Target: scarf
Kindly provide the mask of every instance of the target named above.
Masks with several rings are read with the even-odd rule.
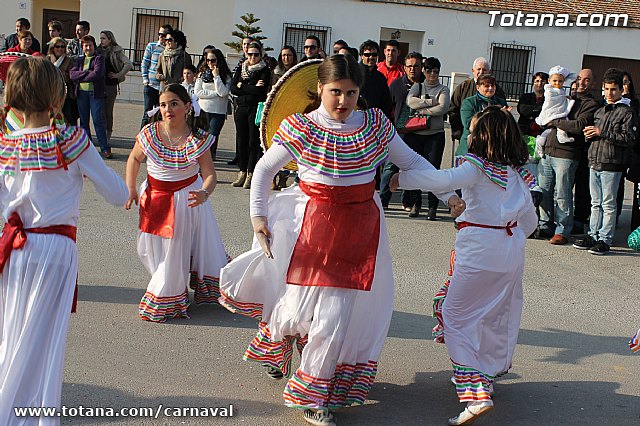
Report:
[[[211,69],[208,69],[203,72],[202,72],[200,77],[204,83],[209,83],[214,81],[214,78]]]
[[[492,105],[496,105],[497,103],[495,99],[495,94],[493,97],[489,98],[482,95],[479,92],[475,93],[482,111],[483,110],[488,106]]]
[[[173,58],[179,55],[180,54],[182,54],[183,50],[182,46],[177,45],[179,46],[175,49],[170,49],[166,47],[165,48],[163,52],[163,55],[169,57],[169,58]]]
[[[246,59],[242,64],[241,75],[241,79],[245,81],[250,79],[267,65],[263,60],[254,65],[249,65]]]
[[[53,60],[54,59],[56,60],[52,61],[57,68],[61,68],[60,67],[63,63],[66,57],[66,55],[63,55],[56,59],[55,59],[55,55],[51,55]]]

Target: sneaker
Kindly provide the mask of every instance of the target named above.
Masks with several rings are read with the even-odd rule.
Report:
[[[319,411],[315,411],[307,408],[304,412],[304,419],[309,423],[316,426],[336,426],[335,420],[331,412]]]
[[[574,248],[581,250],[587,250],[592,248],[596,243],[596,241],[589,235],[588,235],[584,238],[576,241],[573,245]]]
[[[493,409],[493,401],[483,401],[481,402],[472,402],[468,403],[466,408],[459,415],[448,420],[448,424],[452,426],[459,425],[468,425],[473,423],[477,418]]]
[[[421,208],[417,206],[413,206],[410,210],[408,216],[412,218],[418,217],[420,213],[421,209]]]
[[[594,246],[589,249],[588,252],[595,255],[604,255],[610,252],[610,247],[608,244],[601,240],[600,240],[596,242]]]
[[[281,380],[284,376],[281,370],[278,369],[273,367],[267,367],[267,375],[271,378],[275,380]]]

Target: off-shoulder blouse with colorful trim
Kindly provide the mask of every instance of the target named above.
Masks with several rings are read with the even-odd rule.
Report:
[[[482,171],[486,177],[501,188],[506,190],[508,178],[508,170],[510,166],[491,162],[474,154],[469,153],[456,157],[456,166],[468,161]],[[514,167],[514,170],[519,174],[530,189],[534,188],[537,185],[535,176],[523,167]]]
[[[272,141],[281,145],[292,155],[296,162],[323,175],[336,178],[358,176],[374,172],[377,166],[383,163],[388,155],[388,144],[395,134],[395,128],[379,109],[370,109],[363,112],[365,116],[363,125],[351,132],[337,132],[323,127],[304,114],[294,114],[283,120]]]
[[[17,169],[22,172],[29,171],[38,171],[53,170],[65,167],[75,161],[91,144],[86,132],[81,127],[69,126],[36,133],[18,134],[0,134],[0,173],[8,175],[14,175]]]
[[[144,153],[149,159],[161,167],[173,170],[184,170],[194,165],[203,154],[211,147],[216,137],[203,130],[198,129],[196,133],[191,133],[187,138],[184,145],[174,148],[165,147],[162,143],[162,138],[158,131],[160,122],[156,122],[146,126],[141,130],[136,139]]]

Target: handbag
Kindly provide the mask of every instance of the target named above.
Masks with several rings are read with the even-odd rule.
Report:
[[[631,156],[628,170],[625,178],[629,181],[637,184],[640,183],[640,154],[636,153],[637,152],[632,152]]]
[[[401,134],[409,133],[417,131],[429,129],[430,127],[430,116],[421,116],[416,110],[412,110],[405,102],[402,106],[396,125],[397,132]],[[420,82],[419,87],[419,92],[418,97],[421,97],[422,85]]]

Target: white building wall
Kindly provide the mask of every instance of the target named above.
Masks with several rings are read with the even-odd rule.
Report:
[[[33,26],[34,20],[33,13],[32,0],[0,0],[0,42],[4,43],[4,38],[9,35],[15,32],[15,24],[16,20],[23,17],[29,19]]]

